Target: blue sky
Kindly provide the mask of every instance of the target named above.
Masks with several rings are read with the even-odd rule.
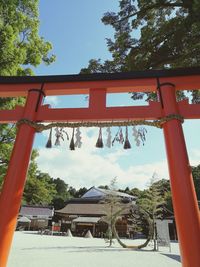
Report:
[[[102,15],[109,10],[112,11],[118,8],[118,0],[103,0],[99,1],[95,0],[76,0],[72,1],[60,0],[56,2],[52,0],[47,1],[40,1],[40,19],[41,23],[40,32],[45,39],[51,41],[54,47],[53,52],[57,57],[57,61],[47,68],[45,67],[41,67],[36,70],[36,74],[70,74],[79,73],[81,68],[87,66],[88,62],[91,58],[100,58],[105,59],[109,57],[110,55],[106,48],[106,43],[105,38],[109,37],[113,34],[113,30],[109,27],[105,27],[101,21]]]
[[[106,148],[100,149],[94,148],[98,134],[98,129],[90,128],[92,129],[82,130],[82,137],[83,144],[82,148],[75,151],[69,151],[69,143],[65,140],[60,147],[55,147],[50,150],[44,148],[48,133],[38,134],[34,145],[39,149],[40,155],[38,159],[39,168],[43,171],[48,173],[54,178],[59,177],[63,179],[69,184],[77,188],[85,186],[87,187],[109,184],[111,179],[117,176],[118,186],[122,188],[128,186],[131,188],[135,187],[144,188],[155,171],[159,178],[168,178],[168,173],[164,141],[162,130],[148,127],[147,140],[144,146],[139,147],[135,146],[131,127],[129,130],[129,134],[133,149],[125,150],[117,144],[111,149]],[[109,27],[102,24],[101,19],[104,12],[111,11],[116,11],[118,8],[118,0],[74,0],[72,1],[60,0],[56,2],[52,0],[40,1],[40,18],[41,22],[40,33],[45,39],[50,41],[53,45],[53,52],[57,58],[56,62],[49,67],[42,65],[35,70],[37,75],[75,74],[80,72],[80,69],[87,66],[88,62],[91,58],[100,58],[104,60],[110,58],[110,54],[107,50],[105,37],[109,38],[113,36],[113,30]],[[200,146],[199,137],[200,127],[198,121],[189,121],[184,123],[184,129],[190,160],[192,165],[199,165],[200,153]],[[45,102],[50,103],[52,107],[86,107],[88,104],[84,96],[77,96],[55,97],[48,97]],[[128,94],[112,94],[107,97],[107,105],[135,105],[148,104],[143,102],[134,103]],[[114,127],[112,132],[113,138],[117,129]],[[106,138],[106,133],[104,129],[103,133],[104,143]],[[67,133],[71,134],[70,129]]]

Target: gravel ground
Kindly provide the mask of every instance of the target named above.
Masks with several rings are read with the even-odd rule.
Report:
[[[131,250],[122,248],[116,241],[110,249],[103,239],[91,238],[84,238],[60,236],[55,236],[41,235],[31,232],[15,232],[13,243],[8,263],[8,267],[85,267],[129,267],[133,266],[138,267],[176,267],[181,266],[179,249],[178,247],[178,243],[171,243],[171,252],[169,252],[169,248],[161,247],[159,252],[152,252],[152,243],[146,248],[142,250]],[[143,242],[140,240],[123,240],[128,244]]]

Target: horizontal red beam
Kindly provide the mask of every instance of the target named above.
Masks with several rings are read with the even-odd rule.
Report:
[[[54,83],[56,82],[49,83],[45,83],[44,87],[44,91],[47,96],[58,95],[68,95],[85,94],[89,94],[89,89],[95,89],[106,88],[107,93],[112,93],[131,92],[135,91],[139,92],[156,91],[157,84],[156,83],[156,79],[150,79],[125,80],[93,81],[74,82],[70,82]],[[35,88],[41,88],[42,84],[34,83],[26,84],[0,84],[0,97],[10,97],[27,96],[28,90]]]
[[[162,117],[163,111],[159,102],[149,102],[149,106],[139,106],[117,107],[108,107],[102,106],[97,109],[92,104],[90,108],[59,108],[53,109],[46,105],[43,106],[38,110],[37,121],[46,122],[50,122],[87,121],[101,121],[124,120],[142,120],[144,119],[149,120],[153,120],[158,119]],[[187,100],[178,103],[179,109],[179,113],[186,119],[196,119],[200,118],[200,104],[188,104]],[[23,107],[18,107],[14,110],[0,110],[0,123],[14,123],[23,118]]]
[[[54,122],[83,121],[94,121],[99,120],[97,121],[128,120],[136,120],[145,119],[150,120],[161,117],[162,111],[160,107],[160,103],[156,102],[150,102],[150,106],[146,106],[112,107],[104,107],[100,109],[86,108],[74,108],[52,109],[47,106],[43,106],[38,112],[37,118],[39,121],[50,122]]]
[[[107,93],[115,93],[138,92],[149,92],[156,91],[157,87],[157,78],[149,78],[141,79],[135,78],[137,79],[112,80],[88,81],[80,81],[52,82],[48,82],[44,84],[44,91],[47,96],[55,95],[84,94],[89,94],[89,90],[96,89],[106,88]],[[27,96],[28,90],[34,88],[41,88],[42,83],[24,83],[18,84],[0,83],[0,97],[10,97]],[[168,77],[160,78],[160,83],[165,83],[167,82],[172,83],[176,86],[176,90],[195,90],[200,89],[200,75],[192,76],[186,76]]]
[[[200,75],[196,76],[187,76],[177,77],[169,77],[161,78],[159,79],[160,83],[171,83],[175,85],[175,89],[178,90],[199,90],[200,88]]]
[[[149,106],[110,107],[104,107],[97,109],[92,106],[91,108],[57,108],[55,109],[49,108],[49,105],[45,105],[41,107],[38,111],[37,117],[37,121],[44,122],[54,122],[83,121],[93,121],[100,120],[98,121],[117,120],[126,120],[133,119],[137,120],[144,119],[150,120],[161,117],[162,112],[159,103],[155,102],[150,102]],[[13,123],[23,118],[23,107],[19,107],[15,110],[0,110],[0,123]]]
[[[179,105],[179,111],[182,116],[186,119],[199,119],[200,117],[200,104],[190,104],[189,105],[188,100],[184,100],[184,101],[179,102],[178,107]]]
[[[13,110],[0,110],[0,123],[14,123],[20,120],[21,118],[22,120],[23,114],[23,109],[25,108],[21,107],[17,107]]]

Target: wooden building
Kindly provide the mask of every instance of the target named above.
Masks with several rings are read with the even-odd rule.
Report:
[[[25,217],[29,219],[30,221],[29,227],[28,228],[31,230],[36,230],[43,229],[47,228],[52,219],[52,218],[54,214],[54,208],[51,206],[40,206],[28,205],[24,205],[22,206],[21,206],[18,219],[19,222],[17,226],[17,229],[24,226],[25,230],[26,228],[27,230],[27,224],[21,222],[20,218]]]
[[[126,237],[130,235],[133,231],[128,221],[128,216],[131,212],[131,208],[135,203],[136,198],[133,196],[124,193],[92,187],[80,198],[76,199],[72,199],[66,203],[66,206],[62,209],[54,211],[56,215],[61,221],[61,231],[67,231],[69,228],[73,234],[77,236],[84,236],[89,229],[93,236],[100,237],[105,236],[108,226],[104,219],[107,214],[109,208],[111,208],[113,213],[120,209],[124,210],[120,214],[118,221],[117,219],[116,228],[119,235]],[[108,195],[111,195],[119,199],[119,203],[111,207],[111,205],[105,201],[105,200]]]

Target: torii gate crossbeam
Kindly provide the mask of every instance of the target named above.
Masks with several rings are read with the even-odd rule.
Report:
[[[55,121],[66,122],[91,121],[144,120],[151,120],[158,119],[173,114],[181,115],[186,119],[196,119],[200,118],[200,104],[190,104],[186,101],[177,102],[175,95],[176,90],[196,90],[200,88],[200,67],[195,68],[181,69],[174,70],[150,71],[126,73],[56,76],[20,77],[0,77],[0,97],[9,97],[26,96],[27,98],[25,107],[18,107],[14,110],[4,110],[0,111],[0,123],[14,123],[22,119],[28,119],[34,122],[50,122]],[[200,219],[198,205],[196,196],[181,123],[180,121],[175,118],[164,123],[163,128],[167,154],[174,210],[176,221],[181,253],[182,263],[184,267],[200,267],[200,255],[199,251],[200,243]],[[6,267],[8,256],[16,224],[28,168],[29,160],[31,154],[35,131],[30,125],[24,124],[19,126],[12,154],[0,197],[0,267]],[[106,93],[129,92],[157,92],[158,78],[160,85],[159,95],[160,101],[156,102],[150,102],[148,106],[128,107],[106,107]],[[89,94],[89,108],[80,108],[52,109],[47,105],[42,105],[43,95],[66,95],[69,94]],[[43,91],[39,90],[43,84]]]

